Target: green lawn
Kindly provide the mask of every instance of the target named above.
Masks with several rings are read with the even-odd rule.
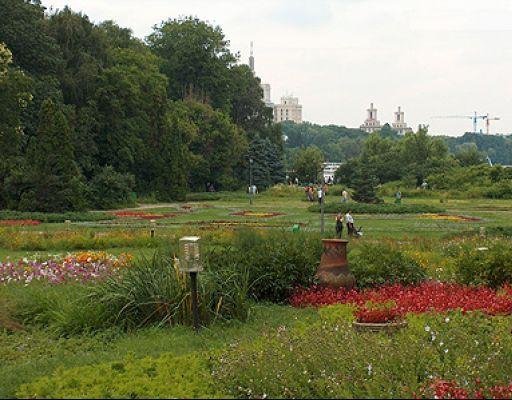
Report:
[[[248,322],[216,323],[196,334],[188,327],[148,328],[126,333],[107,331],[94,335],[63,338],[41,328],[30,327],[26,332],[9,333],[0,331],[0,397],[13,397],[20,384],[32,382],[39,377],[50,375],[60,368],[65,369],[119,360],[129,355],[138,358],[165,354],[180,355],[223,347],[242,341],[251,341],[282,326],[308,325],[318,320],[318,312],[308,309],[294,309],[289,306],[253,304]],[[162,242],[157,246],[149,246],[149,220],[123,219],[90,224],[72,223],[70,232],[90,237],[115,232],[134,232],[145,238],[132,246],[111,246],[107,240],[101,250],[114,254],[128,252],[137,257],[150,257],[158,247],[169,240],[192,233],[201,235],[217,230],[231,230],[241,226],[256,226],[265,229],[290,229],[299,222],[302,230],[319,232],[320,228],[320,214],[306,210],[312,204],[305,200],[302,192],[283,197],[264,193],[255,197],[252,207],[244,194],[233,195],[217,200],[158,205],[146,205],[142,211],[149,213],[173,213],[177,215],[157,220],[156,236]],[[459,221],[415,214],[397,215],[382,215],[376,214],[354,215],[356,226],[363,227],[364,235],[359,243],[387,238],[403,241],[427,239],[436,243],[438,239],[448,234],[495,226],[512,227],[512,200],[493,200],[487,199],[451,200],[441,203],[437,197],[403,199],[404,204],[430,204],[446,208],[446,214],[480,218],[476,221]],[[42,224],[34,227],[0,228],[1,243],[9,243],[12,237],[32,234],[47,237],[68,235],[66,224]],[[60,247],[43,251],[14,249],[8,246],[0,246],[0,260],[37,256],[68,252]],[[246,210],[254,212],[278,212],[283,214],[275,217],[238,216],[231,214]],[[325,236],[334,236],[334,214],[325,214]],[[327,195],[327,202],[339,202],[339,196]],[[386,202],[392,202],[393,198],[385,198]]]

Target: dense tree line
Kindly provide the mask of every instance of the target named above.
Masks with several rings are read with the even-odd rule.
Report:
[[[265,168],[257,183],[264,187],[283,180],[283,146],[280,126],[272,124],[272,110],[264,106],[259,80],[246,65],[239,64],[220,28],[191,17],[164,21],[143,41],[134,37],[131,31],[110,21],[94,24],[84,15],[67,8],[49,15],[37,0],[0,0],[0,207],[27,210],[60,211],[91,207],[108,208],[130,201],[134,193],[153,196],[160,200],[182,199],[188,190],[205,190],[206,186],[222,190],[236,189],[248,183],[249,157]]]

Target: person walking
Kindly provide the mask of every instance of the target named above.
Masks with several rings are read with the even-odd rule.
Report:
[[[352,235],[354,231],[354,220],[351,214],[351,210],[348,210],[346,214],[345,215],[345,220],[347,227],[347,232],[348,236],[352,236]]]
[[[342,236],[343,226],[343,215],[340,211],[335,218],[336,223],[335,227],[336,231],[336,235],[340,240]]]
[[[348,193],[344,188],[341,194],[342,198],[342,200],[341,198],[342,203],[346,203],[348,200]]]
[[[323,200],[324,192],[322,188],[322,187],[319,186],[317,189],[317,194],[319,206],[321,204]]]
[[[401,200],[402,196],[401,192],[398,187],[397,190],[397,192],[395,194],[395,203],[397,204],[401,204]]]

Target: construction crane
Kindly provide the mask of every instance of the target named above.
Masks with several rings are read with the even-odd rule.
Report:
[[[470,116],[466,115],[462,115],[444,116],[437,116],[432,118],[463,118],[468,119],[466,118],[472,119],[473,125],[473,133],[477,133],[477,120],[480,119],[484,120],[488,117],[488,113],[487,115],[477,115],[477,113],[475,110],[474,115]]]
[[[489,135],[490,131],[490,121],[493,120],[500,120],[500,117],[489,117],[489,115],[488,113],[485,117],[486,123],[486,134]]]

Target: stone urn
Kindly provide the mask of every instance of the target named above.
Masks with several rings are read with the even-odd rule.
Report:
[[[347,248],[348,240],[338,239],[322,239],[323,245],[323,252],[317,272],[315,276],[321,285],[323,285],[335,288],[343,287],[347,289],[353,288],[355,284],[355,277],[350,271],[347,258]]]

